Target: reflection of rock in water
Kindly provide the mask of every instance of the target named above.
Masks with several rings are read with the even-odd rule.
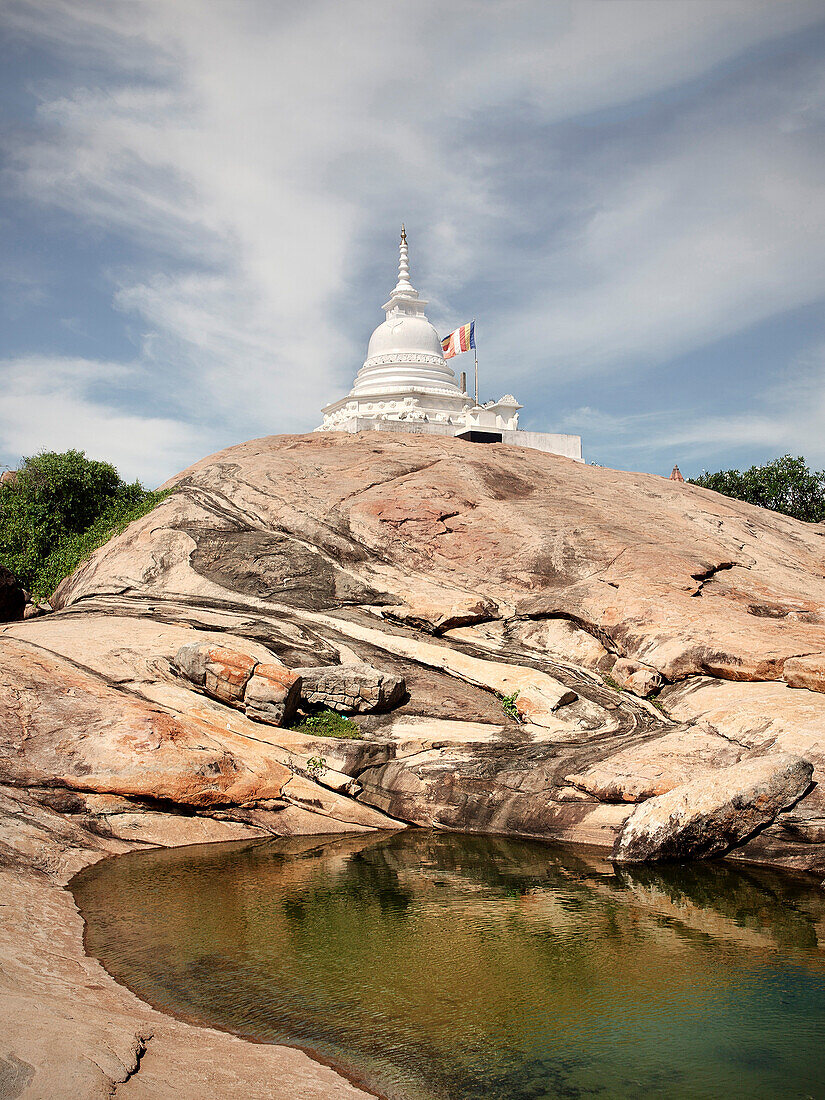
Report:
[[[517,1100],[542,1096],[637,1095],[639,1090],[677,1097],[702,1074],[711,1074],[719,1089],[731,1091],[731,1059],[705,1046],[718,1021],[741,1049],[736,1066],[764,1096],[786,1070],[784,1044],[792,1042],[802,1080],[819,1050],[813,1023],[825,1006],[825,959],[820,949],[825,921],[825,897],[807,884],[722,864],[617,868],[602,859],[537,843],[424,831],[334,838],[299,838],[130,854],[83,871],[73,886],[88,923],[87,943],[116,976],[152,1002],[256,1038],[298,1041],[363,1072],[389,1098]],[[759,1063],[758,1049],[781,1046],[774,1066]],[[622,1059],[633,1048],[633,1065]]]
[[[643,865],[624,866],[616,870],[616,879],[633,892],[637,905],[668,910],[685,924],[698,930],[744,943],[759,941],[797,949],[818,949],[825,933],[825,897],[808,882],[791,878],[778,880],[774,874],[761,872],[759,868],[735,869],[720,863],[707,863],[652,867]]]

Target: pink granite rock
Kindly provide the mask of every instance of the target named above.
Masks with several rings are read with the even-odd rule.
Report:
[[[645,697],[661,688],[663,681],[662,676],[654,669],[637,661],[624,658],[619,658],[613,666],[611,674],[618,684],[623,688],[632,692],[639,697]]]
[[[246,685],[244,697],[244,707],[246,715],[251,719],[277,726],[282,726],[288,723],[295,713],[301,696],[301,676],[279,665],[272,663],[265,664],[261,663],[256,666]]]
[[[751,759],[706,773],[641,804],[628,818],[614,846],[613,857],[618,862],[705,858],[722,853],[745,840],[761,827],[773,822],[779,812],[794,805],[810,786],[813,768],[810,762],[790,754],[776,754]]]
[[[825,652],[821,653],[789,658],[783,665],[783,678],[791,687],[802,688],[813,691],[825,692]]]

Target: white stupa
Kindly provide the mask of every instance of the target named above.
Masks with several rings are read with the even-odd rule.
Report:
[[[504,442],[541,449],[581,460],[581,437],[519,431],[518,414],[522,407],[512,395],[480,405],[469,396],[444,358],[441,339],[426,317],[426,303],[411,284],[406,231],[402,225],[397,284],[383,307],[386,317],[371,335],[365,360],[348,395],[324,407],[323,421],[316,431],[360,432],[368,429],[462,436],[477,442]]]

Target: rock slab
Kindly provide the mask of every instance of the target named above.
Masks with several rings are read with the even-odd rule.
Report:
[[[401,700],[406,690],[404,680],[398,676],[378,670],[365,663],[354,663],[312,668],[299,668],[294,670],[301,679],[301,702],[309,708],[324,707],[343,713],[356,714],[389,710]]]
[[[779,812],[793,805],[809,788],[813,771],[811,762],[791,754],[777,754],[747,760],[699,777],[641,804],[628,818],[614,846],[612,858],[618,862],[636,862],[675,859],[705,858],[725,852],[773,821]]]
[[[244,696],[245,713],[249,718],[277,726],[283,726],[296,711],[301,696],[301,679],[299,675],[277,664],[272,663],[266,664],[262,663],[257,665],[247,683]]]
[[[825,653],[820,653],[799,657],[793,657],[787,660],[783,667],[783,676],[785,681],[789,686],[819,692],[825,692]]]
[[[738,762],[744,751],[742,747],[708,729],[693,727],[673,731],[659,738],[621,749],[577,773],[568,774],[564,781],[601,801],[612,802],[639,802],[664,794],[698,776]]]

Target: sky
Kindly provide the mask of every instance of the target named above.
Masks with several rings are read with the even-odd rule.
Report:
[[[518,396],[524,429],[580,433],[588,462],[667,475],[675,462],[687,476],[793,453],[825,468],[825,0],[301,0],[4,0],[0,14],[0,466],[42,449],[79,448],[153,487],[198,458],[251,437],[313,430],[324,404],[347,393],[396,277],[399,223],[407,225],[413,278],[441,335],[475,317],[481,397]]]

